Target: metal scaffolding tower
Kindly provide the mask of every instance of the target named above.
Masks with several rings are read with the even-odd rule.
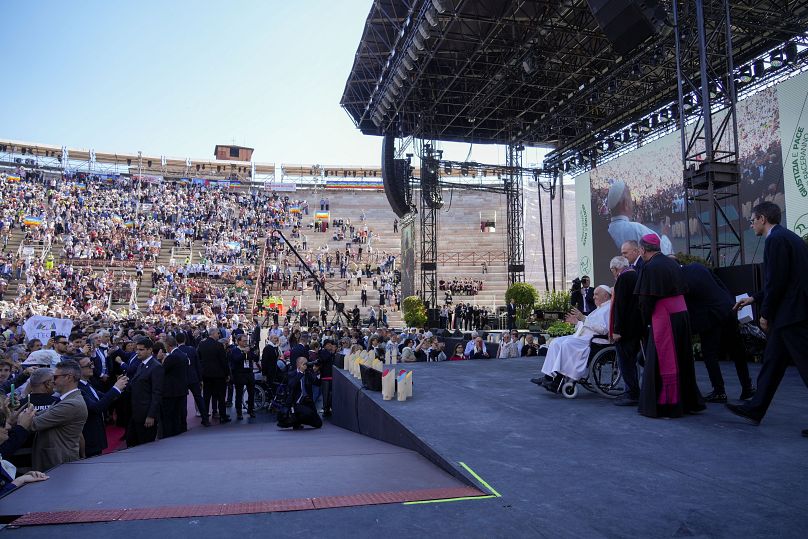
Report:
[[[742,219],[739,202],[740,171],[738,161],[738,135],[736,115],[736,89],[735,85],[729,0],[673,0],[673,11],[675,29],[679,111],[686,206],[686,228],[688,252],[700,255],[717,267],[744,263]],[[695,14],[696,27],[680,23],[693,18]]]

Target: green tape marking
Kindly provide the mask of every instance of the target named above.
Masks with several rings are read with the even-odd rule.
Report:
[[[501,494],[499,493],[484,480],[475,472],[468,466],[463,462],[458,463],[466,470],[478,481],[484,486],[496,497],[501,497]]]
[[[403,505],[410,505],[421,504],[436,503],[451,502],[469,500],[474,500],[494,498],[497,496],[491,495],[485,495],[483,496],[476,496],[464,497],[452,498],[429,500],[417,501],[403,502]]]

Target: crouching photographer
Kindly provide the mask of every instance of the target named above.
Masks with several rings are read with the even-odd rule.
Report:
[[[278,426],[282,428],[292,427],[296,430],[302,429],[305,424],[318,429],[322,426],[322,420],[317,412],[313,397],[313,386],[320,386],[320,379],[319,366],[317,362],[309,363],[305,357],[297,357],[296,362],[296,370],[288,375],[288,394],[287,405],[289,409],[288,414],[279,418]]]

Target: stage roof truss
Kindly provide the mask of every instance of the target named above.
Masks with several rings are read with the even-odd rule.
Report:
[[[583,148],[607,147],[613,135],[677,100],[675,41],[672,23],[625,57],[617,56],[593,17],[585,0],[548,1],[534,0],[507,0],[499,3],[476,0],[438,0],[443,12],[438,12],[433,0],[378,0],[371,9],[341,103],[362,133],[376,135],[391,131],[399,137],[479,143],[522,144],[555,148],[550,157],[560,162]],[[735,65],[740,69],[789,40],[803,44],[808,24],[808,1],[739,0],[731,3]],[[686,10],[682,25],[694,27],[692,10]],[[719,20],[721,14],[705,12],[707,21]],[[670,13],[671,0],[660,0]],[[666,129],[665,122],[657,122],[656,129]]]

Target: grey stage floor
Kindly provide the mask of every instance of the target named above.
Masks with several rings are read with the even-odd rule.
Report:
[[[503,497],[436,504],[371,506],[287,513],[128,522],[70,526],[69,532],[84,537],[223,537],[238,534],[270,534],[274,537],[416,537],[627,537],[804,537],[808,524],[808,439],[800,437],[800,429],[808,427],[808,393],[794,370],[790,368],[764,424],[751,427],[727,412],[722,405],[710,405],[703,414],[672,420],[653,420],[585,392],[577,400],[564,400],[528,382],[539,370],[540,361],[520,359],[414,365],[414,398],[406,402],[378,402],[449,462],[465,461]],[[65,528],[3,530],[8,537],[41,537],[45,533],[63,533]],[[731,365],[722,365],[731,396],[740,391]],[[702,364],[697,367],[703,391],[709,389]]]
[[[50,479],[45,482],[30,484],[0,500],[0,515],[17,515],[33,512],[130,508],[155,508],[309,498],[439,488],[462,487],[462,483],[414,452],[329,425],[319,430],[307,429],[300,431],[280,430],[274,424],[266,422],[197,428],[182,435],[95,458],[62,465],[49,472]]]

